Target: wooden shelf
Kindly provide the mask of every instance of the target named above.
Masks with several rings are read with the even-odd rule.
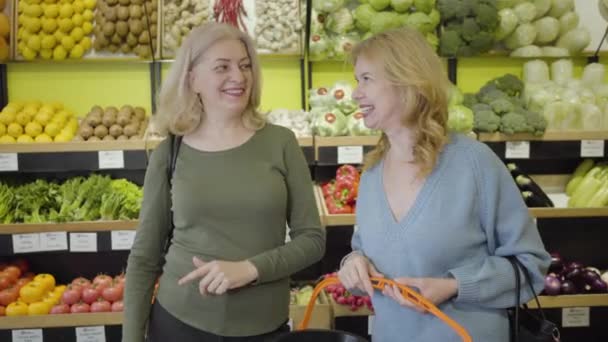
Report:
[[[479,133],[478,136],[479,141],[486,142],[495,142],[518,141],[569,141],[592,140],[608,140],[608,131],[550,131],[541,136],[537,136],[530,134],[516,134],[510,135],[499,133]]]
[[[533,217],[540,218],[555,218],[578,217],[608,217],[608,207],[603,208],[530,208],[530,212]]]
[[[154,149],[160,142],[160,140],[150,140],[146,141],[142,140],[136,140],[134,141],[112,141],[90,142],[76,142],[54,143],[46,143],[0,144],[0,153],[50,153],[73,152],[86,152],[112,150],[143,150]]]
[[[123,313],[118,313],[110,312],[108,313],[92,313],[48,315],[32,316],[0,317],[0,330],[19,329],[44,328],[69,327],[92,326],[115,325],[121,325],[123,320]]]
[[[310,147],[314,146],[314,141],[312,136],[310,137],[301,137],[297,138],[298,142],[301,147]]]
[[[316,196],[318,209],[321,216],[321,220],[323,224],[327,227],[336,226],[341,226],[354,225],[356,219],[354,214],[329,214],[327,210],[321,188],[315,185],[314,189]]]
[[[379,136],[342,136],[338,137],[315,137],[315,147],[327,147],[350,146],[375,146],[379,140]]]
[[[137,230],[138,222],[136,219],[131,221],[93,221],[81,222],[59,223],[27,224],[8,224],[0,225],[0,234],[16,234],[33,233],[56,232],[60,231],[71,232],[98,232],[105,231],[128,230]]]
[[[587,295],[573,295],[551,296],[541,296],[538,298],[543,309],[548,308],[582,307],[599,307],[608,306],[608,294],[591,294]],[[533,300],[528,303],[528,306],[533,308],[537,307],[535,301]]]

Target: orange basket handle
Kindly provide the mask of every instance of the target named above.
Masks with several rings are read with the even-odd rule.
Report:
[[[399,287],[404,298],[411,302],[415,305],[431,313],[440,319],[454,330],[461,338],[463,342],[472,342],[472,339],[466,330],[460,325],[441,311],[433,304],[417,292],[404,285],[397,283],[390,279],[370,277],[373,287],[379,290],[383,290],[385,286],[390,285],[390,286],[395,285]],[[303,319],[298,326],[296,330],[303,330],[308,326],[317,297],[324,288],[332,284],[340,284],[339,278],[333,277],[327,277],[316,286],[308,304]]]

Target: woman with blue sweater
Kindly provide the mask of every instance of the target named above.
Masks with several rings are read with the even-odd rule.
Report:
[[[422,312],[400,296],[398,288],[386,288],[383,293],[373,291],[369,276],[384,276],[414,288],[467,330],[474,341],[508,342],[509,338],[509,323],[506,308],[514,306],[515,297],[515,280],[512,266],[506,257],[516,256],[532,275],[534,290],[541,291],[545,273],[550,263],[550,256],[545,250],[537,229],[517,188],[505,166],[488,147],[465,136],[447,133],[447,81],[441,61],[422,36],[414,30],[404,28],[379,34],[360,43],[352,52],[358,86],[353,96],[363,110],[365,126],[384,132],[375,150],[367,155],[360,184],[357,211],[357,227],[352,242],[353,252],[344,259],[339,274],[340,281],[349,289],[366,291],[371,295],[376,315],[372,336],[375,342],[411,341],[422,342],[459,341],[459,337],[444,323],[432,315]],[[533,294],[522,289],[522,300],[530,300]]]

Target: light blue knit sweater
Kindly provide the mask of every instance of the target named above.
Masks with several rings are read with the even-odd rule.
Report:
[[[382,162],[362,175],[357,206],[357,230],[353,236],[352,247],[367,256],[386,277],[454,277],[458,282],[458,296],[438,307],[467,329],[475,342],[508,342],[508,317],[505,308],[514,306],[515,281],[512,267],[505,256],[516,255],[531,273],[536,291],[542,290],[545,273],[550,263],[550,256],[545,250],[536,226],[529,214],[520,194],[506,167],[487,146],[461,135],[452,135],[450,142],[441,154],[437,165],[424,184],[408,214],[398,224],[391,214],[382,185]],[[430,314],[422,314],[401,306],[376,290],[373,299],[376,315],[372,335],[374,342],[437,342],[460,341],[459,337],[444,323]],[[531,293],[523,288],[522,301],[531,299]]]

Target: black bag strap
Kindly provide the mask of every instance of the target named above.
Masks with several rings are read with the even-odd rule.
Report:
[[[170,190],[172,187],[172,180],[175,169],[177,159],[183,136],[176,136],[170,133],[168,137],[170,144],[169,149],[167,168],[167,177],[169,188]],[[163,250],[165,256],[169,249],[174,229],[173,212],[170,204],[168,214],[170,223],[169,232],[165,243],[164,252]],[[171,202],[171,196],[169,192],[169,202]]]

